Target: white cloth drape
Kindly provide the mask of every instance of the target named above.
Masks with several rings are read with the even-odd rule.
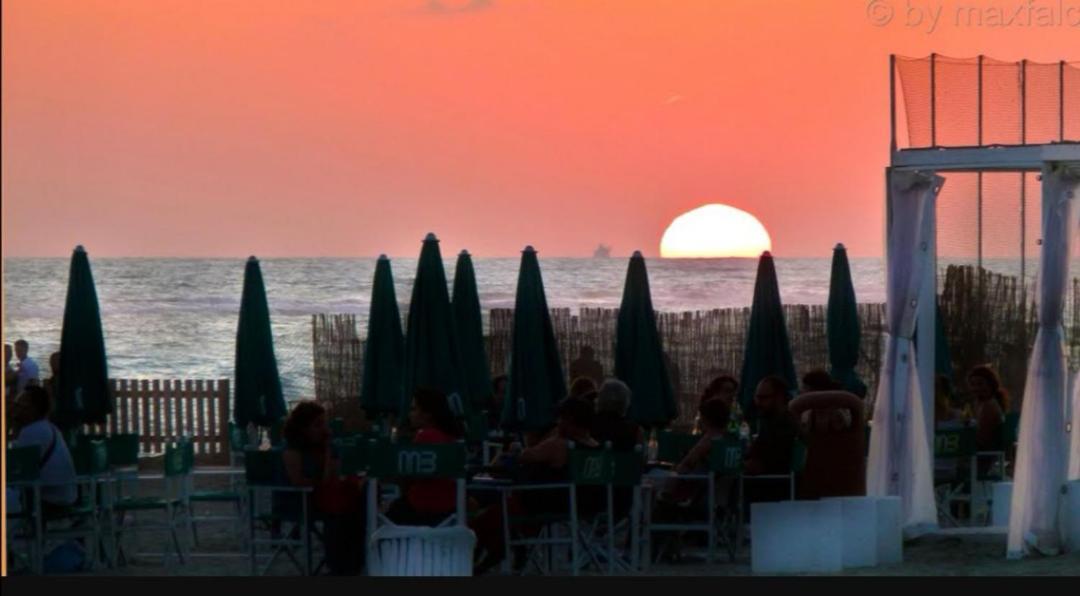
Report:
[[[890,223],[887,262],[887,305],[888,327],[887,346],[875,401],[867,477],[867,494],[873,496],[899,496],[902,500],[904,532],[908,537],[917,536],[938,526],[932,479],[932,462],[925,421],[928,412],[924,412],[912,338],[915,331],[921,285],[931,262],[924,218],[934,217],[936,197],[945,179],[932,173],[897,171],[890,176]]]
[[[1074,197],[1080,180],[1065,167],[1059,165],[1043,169],[1043,241],[1040,254],[1038,293],[1038,330],[1028,369],[1021,414],[1010,517],[1007,553],[1009,558],[1018,558],[1033,551],[1051,554],[1059,551],[1061,544],[1059,529],[1059,493],[1066,476],[1068,463],[1065,412],[1067,377],[1063,338],[1063,309],[1068,277],[1070,238],[1076,225],[1073,214]]]
[[[1068,480],[1080,480],[1080,373],[1077,373],[1074,383],[1074,390],[1072,396],[1072,411],[1070,439]]]

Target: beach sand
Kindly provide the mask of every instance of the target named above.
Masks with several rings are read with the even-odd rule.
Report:
[[[984,534],[954,536],[932,535],[904,545],[903,564],[875,568],[847,570],[839,575],[925,576],[942,575],[959,576],[970,575],[996,576],[1033,575],[1059,576],[1080,574],[1080,553],[1051,557],[1035,557],[1014,561],[1005,559],[1005,534]],[[171,570],[165,568],[159,555],[138,556],[121,568],[96,570],[92,575],[137,576],[243,576],[251,574],[250,560],[245,552],[241,551],[234,527],[227,523],[208,523],[199,525],[200,545],[190,550],[188,561],[181,565],[174,560]],[[744,548],[734,564],[722,557],[711,565],[700,561],[653,565],[645,575],[656,576],[728,576],[751,575],[749,548]],[[140,551],[160,550],[167,544],[165,535],[159,532],[147,532],[138,539]],[[298,569],[282,556],[268,571],[268,576],[298,575]],[[191,539],[188,534],[180,537],[190,549]],[[227,509],[215,506],[215,514],[227,513]],[[263,558],[259,563],[260,568],[266,563]]]
[[[1080,575],[1080,553],[1051,557],[1034,557],[1011,561],[1005,558],[1005,534],[984,529],[939,532],[904,545],[903,564],[873,568],[847,570],[837,575],[928,576],[1000,576],[1044,575],[1049,576]],[[232,522],[203,522],[198,525],[199,545],[193,547],[190,532],[183,532],[179,535],[188,559],[181,565],[174,557],[170,568],[164,567],[160,552],[170,543],[167,534],[159,530],[147,530],[134,536],[126,565],[110,569],[101,568],[81,575],[122,576],[251,576],[251,563],[247,551],[242,549],[237,526]],[[678,563],[655,564],[643,575],[664,577],[711,576],[751,576],[750,548],[744,547],[734,563],[721,555],[712,565],[690,556]],[[300,571],[283,555],[266,572],[272,576],[298,576]],[[232,515],[236,509],[222,504],[200,504],[195,508],[198,515]],[[211,476],[198,479],[198,489],[223,488],[227,481],[222,476]],[[140,491],[150,495],[161,486],[151,482],[140,482]],[[160,515],[143,513],[146,522],[160,522]],[[268,560],[264,555],[257,563],[261,571]],[[317,545],[314,556],[316,562],[321,557]],[[239,527],[246,533],[248,527],[245,523]]]

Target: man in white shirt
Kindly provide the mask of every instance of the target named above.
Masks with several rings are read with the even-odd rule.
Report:
[[[19,362],[16,386],[15,390],[17,394],[21,393],[28,385],[40,383],[40,377],[39,368],[35,360],[29,357],[28,352],[29,347],[27,341],[21,339],[15,342],[15,352]]]
[[[72,457],[62,434],[48,419],[50,408],[50,399],[47,391],[40,386],[30,385],[16,399],[14,417],[19,432],[13,447],[39,446],[41,466],[40,477],[43,507],[47,513],[50,508],[61,508],[74,504],[77,499],[77,487],[74,483],[76,475]]]

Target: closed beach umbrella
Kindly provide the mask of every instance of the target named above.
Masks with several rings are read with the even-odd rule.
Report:
[[[481,307],[472,260],[468,252],[464,250],[459,255],[456,265],[453,288],[452,305],[456,327],[458,344],[467,391],[475,410],[491,407],[491,382],[489,365],[484,343]]]
[[[951,354],[945,329],[943,316],[940,307],[940,302],[934,305],[936,310],[935,319],[935,375],[946,377],[950,382],[954,381],[954,373],[952,365]],[[918,346],[918,329],[916,328],[912,340],[916,347]]]
[[[108,386],[107,360],[97,294],[87,254],[82,245],[74,249],[71,261],[60,348],[60,366],[54,399],[54,421],[63,430],[73,430],[84,424],[104,423],[107,415],[114,410]]]
[[[645,261],[640,252],[636,251],[630,261],[617,323],[615,358],[615,375],[629,386],[632,392],[632,400],[629,411],[630,418],[646,427],[663,427],[678,415],[677,405],[665,362],[652,301]]]
[[[286,416],[287,409],[284,399],[274,351],[272,330],[265,288],[258,260],[253,255],[246,263],[243,288],[237,333],[235,358],[234,421],[242,427],[252,423],[261,427],[269,427]]]
[[[434,234],[428,234],[423,243],[408,313],[405,356],[405,403],[403,411],[407,412],[411,407],[411,399],[416,388],[423,386],[441,391],[449,398],[451,407],[460,415],[468,415],[469,402],[461,367],[461,361],[455,338],[455,330],[446,277],[437,239]]]
[[[405,342],[393,279],[390,260],[382,254],[377,261],[372,289],[372,296],[367,327],[367,336],[364,354],[363,377],[360,397],[362,406],[369,417],[376,417],[388,414],[408,415],[401,411],[404,401]]]
[[[740,385],[740,405],[749,418],[756,419],[753,403],[753,397],[758,383],[767,376],[776,375],[784,379],[793,393],[797,388],[796,374],[781,301],[773,258],[769,252],[764,251],[759,261],[750,318],[748,327]]]
[[[868,389],[858,376],[855,369],[858,362],[861,339],[861,329],[856,300],[849,263],[846,250],[842,244],[837,244],[833,254],[827,312],[827,340],[831,376],[839,382],[844,390],[864,397]]]
[[[502,416],[502,426],[508,430],[526,432],[547,430],[555,421],[555,405],[568,394],[545,294],[536,251],[530,245],[523,250],[516,295],[508,381]]]
[[[944,322],[939,303],[935,305],[936,310],[935,321],[935,374],[943,376],[952,381],[954,380],[954,373],[952,363],[951,354],[945,331]]]

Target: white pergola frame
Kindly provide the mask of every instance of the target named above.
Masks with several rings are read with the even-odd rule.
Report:
[[[891,211],[891,172],[911,170],[933,173],[1039,172],[1046,173],[1052,164],[1063,163],[1066,167],[1080,169],[1080,142],[1065,139],[1064,72],[1066,61],[1059,62],[1059,142],[1039,144],[995,145],[968,147],[938,147],[897,149],[897,81],[896,56],[891,54],[889,68],[890,119],[890,165],[886,170],[885,236],[887,247],[890,230],[888,218]],[[918,304],[917,328],[934,330],[936,325],[937,277],[936,209],[934,216],[924,223],[930,259],[934,266],[926,269]],[[923,401],[930,452],[933,453],[934,424],[932,415],[935,383],[935,332],[918,333],[916,351],[918,360],[929,365],[919,366],[919,383]],[[930,55],[931,144],[937,144],[934,130],[936,85],[935,72],[936,54]],[[979,122],[978,141],[982,144],[983,96],[981,70],[984,57],[979,56],[978,117]],[[1027,94],[1026,70],[1027,60],[1021,62],[1021,127],[1026,130],[1026,114],[1023,107]]]
[[[1005,171],[1018,172],[1047,172],[1051,165],[1061,163],[1080,172],[1080,143],[1051,144],[1004,147],[915,149],[895,150],[892,154],[892,165],[886,169],[886,219],[890,213],[892,199],[889,181],[892,171],[922,171],[932,173]],[[927,239],[930,259],[934,266],[926,268],[918,304],[917,328],[931,331],[918,334],[916,352],[919,363],[919,384],[923,402],[930,453],[933,453],[934,422],[933,418],[935,386],[935,335],[937,291],[936,209],[934,216],[924,221],[924,232]],[[886,239],[891,231],[886,220]]]

